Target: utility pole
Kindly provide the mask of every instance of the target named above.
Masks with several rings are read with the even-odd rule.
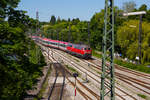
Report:
[[[36,15],[36,21],[37,19],[36,27],[36,31],[37,37],[39,35],[40,37],[39,28],[39,12],[37,10]],[[40,49],[36,44],[36,53],[38,64],[40,64]]]
[[[38,34],[39,30],[39,12],[37,10],[36,15],[36,21],[37,19],[36,26],[36,34]]]
[[[114,0],[105,0],[105,8],[104,23],[104,27],[103,40],[102,51],[103,49],[102,54],[102,69],[101,80],[101,84],[100,99],[102,100],[106,100],[105,96],[110,97],[110,100],[115,100],[115,81],[114,77],[115,79],[114,70]],[[109,64],[106,63],[109,58]]]
[[[53,32],[55,31],[51,30],[51,39],[53,39]]]
[[[141,40],[142,28],[142,15],[140,15],[140,19],[139,28],[139,37],[138,50],[139,63],[140,65],[141,63]]]
[[[90,22],[88,22],[88,43],[90,46]]]
[[[72,42],[71,41],[70,37],[71,39],[71,33],[70,29],[71,31],[70,23],[69,21],[69,29],[68,38],[68,42]]]
[[[61,40],[62,41],[63,41],[63,37],[62,32],[60,32]]]
[[[57,40],[59,40],[59,32],[60,31],[56,30],[57,34]]]

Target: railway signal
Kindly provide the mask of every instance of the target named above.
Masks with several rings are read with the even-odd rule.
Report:
[[[87,72],[85,72],[85,83],[88,83],[89,81],[87,78]]]
[[[127,16],[138,15],[140,16],[139,29],[139,34],[138,47],[138,57],[135,58],[138,60],[138,64],[141,64],[141,41],[142,27],[142,15],[146,14],[146,11],[138,11],[140,12],[135,12],[123,13],[123,16]]]
[[[135,12],[123,13],[123,16],[127,16],[136,15],[141,15],[146,14],[146,11],[138,11],[140,12]]]
[[[91,66],[88,62],[88,67],[90,67]]]
[[[76,78],[78,77],[78,73],[73,73],[73,75],[75,79],[75,91],[74,100],[75,100],[76,92]]]

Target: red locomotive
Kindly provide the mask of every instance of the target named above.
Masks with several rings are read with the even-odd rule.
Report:
[[[60,49],[74,55],[84,58],[91,58],[92,54],[92,50],[91,49],[88,45],[76,44],[71,43],[67,42],[60,41],[56,40],[52,40],[47,38],[43,38],[38,36],[32,36],[32,39],[39,42],[44,45],[46,46],[55,48]]]

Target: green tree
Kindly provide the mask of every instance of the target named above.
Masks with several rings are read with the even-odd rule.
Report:
[[[75,25],[79,23],[80,22],[79,18],[75,18],[77,19],[74,19],[70,22],[74,25]]]
[[[147,6],[148,5],[144,4],[140,6],[139,11],[147,11]]]
[[[10,9],[16,8],[18,4],[20,1],[21,0],[0,0],[0,18],[4,19],[7,15],[8,14]]]
[[[138,56],[138,42],[139,26],[139,21],[137,20],[129,20],[131,21],[124,22],[123,25],[118,28],[117,35],[117,41],[118,43],[121,48],[121,50],[124,56],[128,57],[130,59],[135,60],[135,57]],[[143,26],[142,27],[143,31],[142,36],[142,50],[141,48],[142,56],[142,64],[149,62],[150,62],[150,53],[149,55],[150,47],[149,43],[150,39],[150,29],[147,27],[150,27],[150,24],[146,22],[143,22]],[[136,27],[131,27],[134,26]]]
[[[131,12],[135,10],[136,9],[136,5],[134,1],[130,1],[128,2],[124,2],[123,4],[123,8],[124,12]]]
[[[36,84],[36,80],[41,74],[42,76],[41,69],[44,64],[45,64],[44,59],[40,51],[37,53],[41,56],[40,57],[41,60],[38,60],[36,54],[35,44],[32,40],[27,37],[28,34],[26,34],[28,29],[35,26],[35,20],[30,18],[28,17],[30,16],[25,15],[25,11],[15,10],[14,8],[16,7],[20,0],[0,0],[0,15],[1,19],[0,28],[0,78],[0,100],[21,100],[26,95],[26,91],[32,88],[32,86]],[[8,20],[9,21],[4,21],[4,20],[7,16]]]
[[[50,24],[53,25],[56,23],[56,17],[53,15],[52,15],[50,20]]]
[[[36,55],[32,53],[35,53],[35,43],[25,36],[27,35],[23,33],[25,32],[19,27],[9,27],[11,26],[7,23],[9,22],[5,22],[0,24],[0,67],[0,90],[0,99],[3,100],[18,100],[22,99],[25,94],[26,94],[26,90],[31,89],[32,87],[36,82],[36,78],[40,76],[41,74],[40,68],[43,66],[44,62],[41,53],[39,53],[41,56],[41,60],[39,65],[37,62]],[[29,45],[30,47],[30,52],[29,49]]]
[[[91,46],[94,48],[96,48],[100,50],[101,49],[102,41],[103,30],[104,16],[104,10],[100,10],[102,11],[100,13],[96,13],[91,19],[90,24],[91,40],[90,43],[91,41]]]
[[[147,12],[146,16],[145,16],[147,21],[150,22],[150,8]]]
[[[62,22],[61,21],[60,17],[58,15],[57,22],[58,23]]]

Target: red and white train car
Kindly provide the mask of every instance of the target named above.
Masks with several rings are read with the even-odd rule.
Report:
[[[48,47],[52,47],[55,48],[60,49],[74,55],[84,58],[91,58],[92,54],[92,52],[91,48],[87,45],[79,44],[75,44],[67,42],[60,41],[56,40],[52,40],[47,38],[44,38],[36,36],[32,36],[33,40],[34,40],[41,43],[42,44]]]

